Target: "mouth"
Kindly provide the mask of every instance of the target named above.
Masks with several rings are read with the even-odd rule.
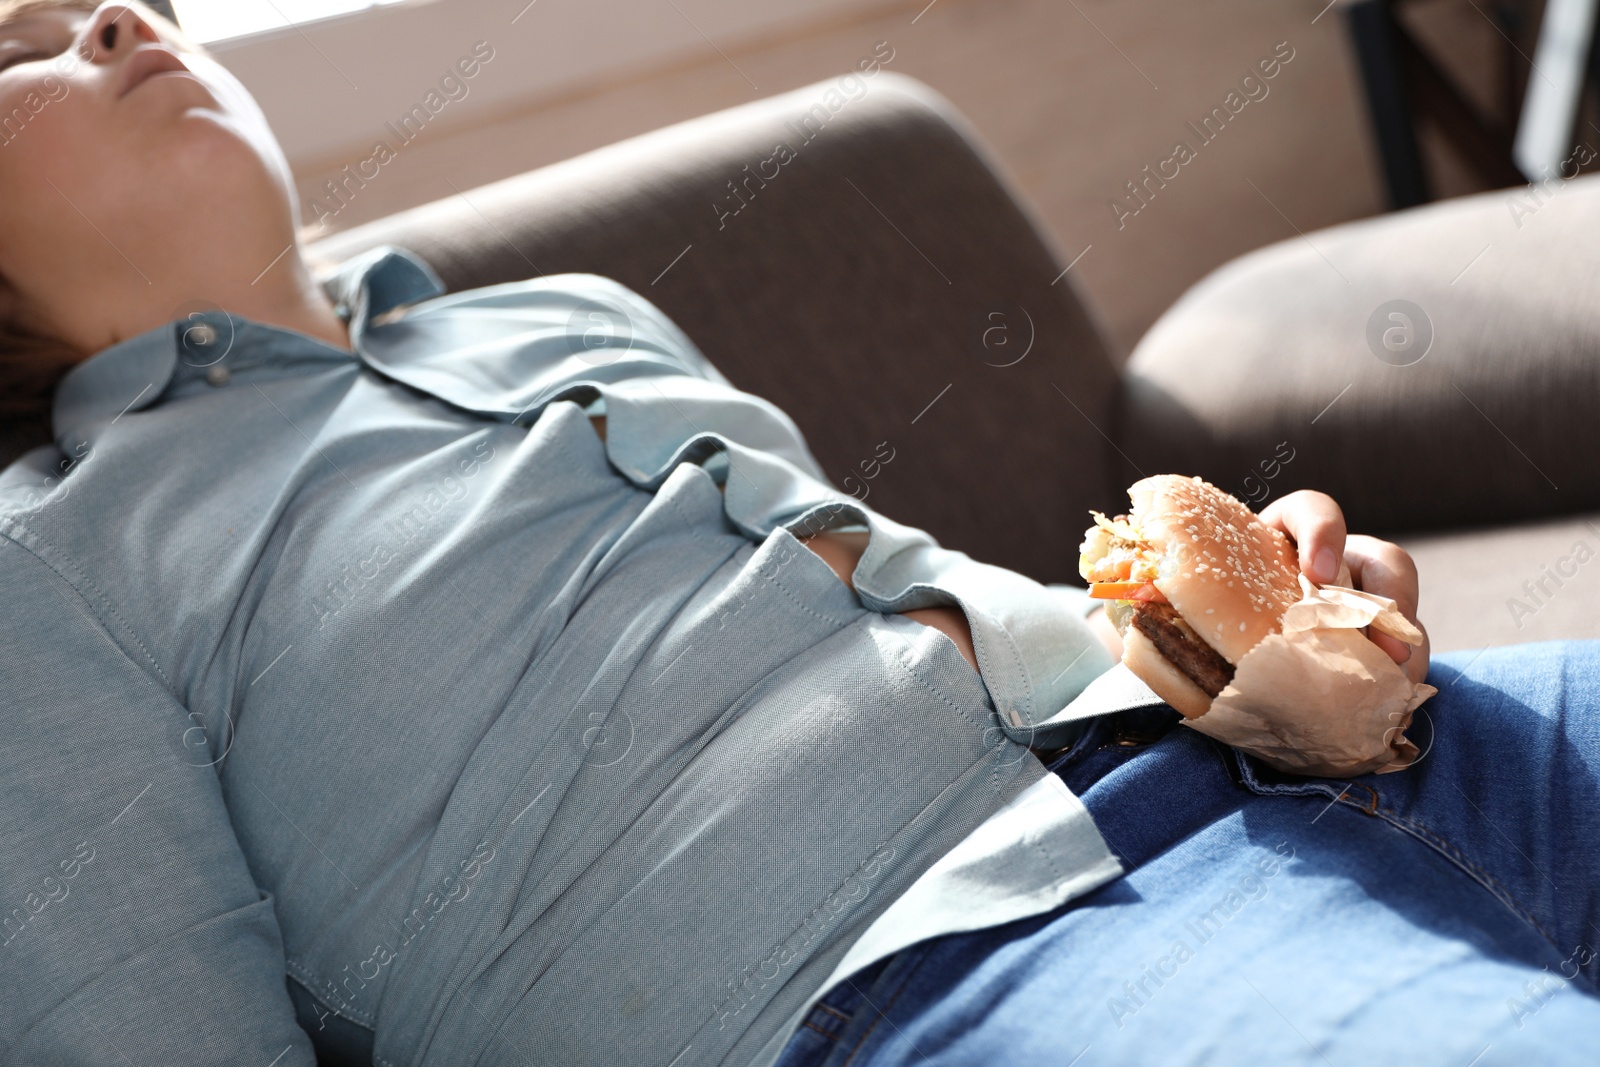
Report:
[[[124,63],[118,98],[123,97],[144,82],[156,77],[175,74],[198,80],[176,53],[159,44],[148,44],[136,49]]]

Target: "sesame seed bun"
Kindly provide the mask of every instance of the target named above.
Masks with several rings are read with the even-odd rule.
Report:
[[[1129,517],[1148,543],[1163,555],[1155,585],[1198,636],[1235,667],[1246,653],[1267,636],[1278,631],[1284,611],[1301,597],[1296,553],[1285,534],[1261,522],[1244,503],[1197,477],[1161,475],[1139,480],[1128,490],[1132,505]],[[1146,677],[1147,684],[1180,710],[1184,710]],[[1210,698],[1191,684],[1208,706]]]

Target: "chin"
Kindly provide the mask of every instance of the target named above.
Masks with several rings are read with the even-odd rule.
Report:
[[[209,107],[201,103],[184,113],[184,125],[194,122],[202,124],[209,122],[228,138],[246,148],[254,158],[256,166],[270,173],[286,197],[292,197],[294,186],[292,171],[266,117],[253,97],[231,72],[203,53],[185,54],[185,61],[200,80],[214,101]],[[198,98],[205,95],[197,85],[194,95]],[[218,162],[228,165],[226,159]]]
[[[168,136],[151,139],[147,155],[153,184],[170,190],[189,213],[214,205],[234,221],[253,203],[293,205],[294,184],[289,164],[266,124],[215,109],[190,108],[167,130]]]

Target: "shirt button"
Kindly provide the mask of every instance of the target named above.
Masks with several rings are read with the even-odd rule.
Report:
[[[227,384],[231,378],[231,371],[225,366],[221,364],[216,364],[207,369],[205,377],[209,384],[219,387]]]
[[[208,323],[202,322],[197,324],[189,330],[186,339],[191,343],[202,346],[210,344],[216,340],[217,334],[215,328]]]

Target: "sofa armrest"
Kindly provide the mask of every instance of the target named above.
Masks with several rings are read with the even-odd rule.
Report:
[[[1297,237],[1238,258],[1199,282],[1154,325],[1130,357],[1116,436],[1138,468],[1198,473],[1243,497],[1307,487],[1326,491],[1342,501],[1353,528],[1387,531],[1432,528],[1572,513],[1600,507],[1600,421],[1595,412],[1600,390],[1600,241],[1600,178],[1579,178],[1538,189],[1510,189],[1445,202]]]
[[[428,261],[452,290],[548,274],[581,270],[614,277],[662,307],[736,386],[773,401],[795,419],[833,483],[898,521],[924,528],[947,546],[1043,580],[1075,580],[1076,545],[1087,508],[1113,504],[1105,437],[1117,373],[1101,334],[1062,270],[1065,264],[961,117],[942,97],[913,79],[879,71],[855,100],[839,92],[835,79],[684,123],[325,238],[312,250],[335,260],[386,241],[407,247]]]

